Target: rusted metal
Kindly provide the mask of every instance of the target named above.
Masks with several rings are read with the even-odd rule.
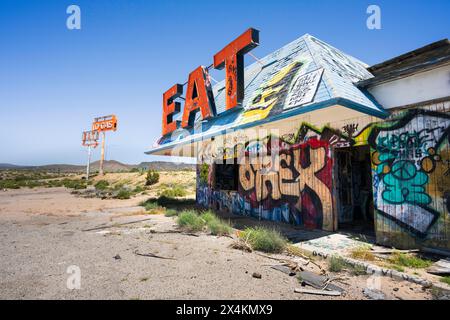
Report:
[[[215,55],[214,56],[214,68],[220,70],[225,67],[226,71],[226,109],[229,110],[241,104],[244,97],[244,55],[259,45],[259,31],[250,27],[249,29],[229,44]]]
[[[190,73],[188,83],[185,101],[184,111],[182,121],[182,127],[184,128],[192,126],[195,119],[195,113],[199,110],[201,111],[202,119],[206,119],[216,115],[216,111],[213,93],[208,71],[205,67],[200,66]]]
[[[97,131],[101,132],[110,131],[116,131],[117,129],[117,117],[114,115],[109,115],[107,116],[99,117],[95,118],[93,123],[92,126],[92,131]]]
[[[99,132],[97,131],[84,131],[82,134],[82,145],[88,147],[88,146],[95,147],[98,145],[99,136]]]
[[[183,85],[179,84],[176,84],[173,86],[163,94],[163,106],[162,129],[162,134],[163,136],[172,132],[177,129],[177,122],[173,120],[174,115],[180,112],[181,108],[181,103],[173,101],[182,95],[183,91]]]

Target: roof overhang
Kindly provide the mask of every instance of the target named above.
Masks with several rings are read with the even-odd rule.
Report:
[[[343,98],[335,98],[327,101],[297,108],[287,111],[269,118],[242,124],[230,128],[193,134],[182,139],[170,142],[151,149],[145,153],[149,155],[179,156],[192,157],[196,157],[196,151],[198,143],[210,140],[220,136],[233,134],[233,132],[241,131],[246,136],[246,130],[256,128],[274,131],[278,131],[282,134],[285,129],[291,129],[296,126],[298,128],[302,122],[312,122],[313,125],[321,125],[315,121],[308,121],[316,111],[321,111],[324,125],[326,123],[340,122],[352,119],[356,116],[369,118],[374,117],[378,119],[384,119],[390,114],[382,109],[376,110]],[[350,116],[342,111],[330,118],[332,108],[339,108],[354,111]]]

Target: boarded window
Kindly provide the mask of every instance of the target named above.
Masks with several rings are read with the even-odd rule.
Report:
[[[238,180],[239,168],[238,164],[227,164],[215,164],[215,189],[219,190],[238,191]]]

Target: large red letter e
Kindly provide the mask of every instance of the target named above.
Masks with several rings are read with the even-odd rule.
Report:
[[[163,136],[172,132],[177,129],[177,122],[173,120],[173,116],[180,111],[181,104],[178,102],[174,102],[174,99],[180,97],[183,92],[183,86],[180,84],[176,84],[168,90],[163,94],[163,104],[162,127],[162,134]]]

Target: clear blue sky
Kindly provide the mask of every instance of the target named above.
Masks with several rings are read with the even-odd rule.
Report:
[[[311,34],[369,64],[374,64],[448,36],[450,28],[450,1],[348,0],[335,1],[299,0],[206,1],[92,0],[1,0],[0,8],[0,162],[22,164],[85,163],[86,150],[80,146],[81,131],[89,129],[93,116],[115,113],[119,120],[119,131],[107,135],[107,158],[129,163],[156,159],[143,154],[161,133],[161,93],[177,82],[185,82],[189,72],[201,64],[210,65],[213,54],[249,27],[260,29],[260,46],[252,52],[261,57],[306,33]],[[382,30],[368,30],[366,26],[366,8],[371,4],[380,5],[382,14]],[[66,8],[71,4],[80,5],[82,30],[71,30],[66,29]],[[221,70],[213,73],[215,79],[224,77]],[[99,159],[99,147],[93,157]],[[248,56],[245,62],[252,62]]]

